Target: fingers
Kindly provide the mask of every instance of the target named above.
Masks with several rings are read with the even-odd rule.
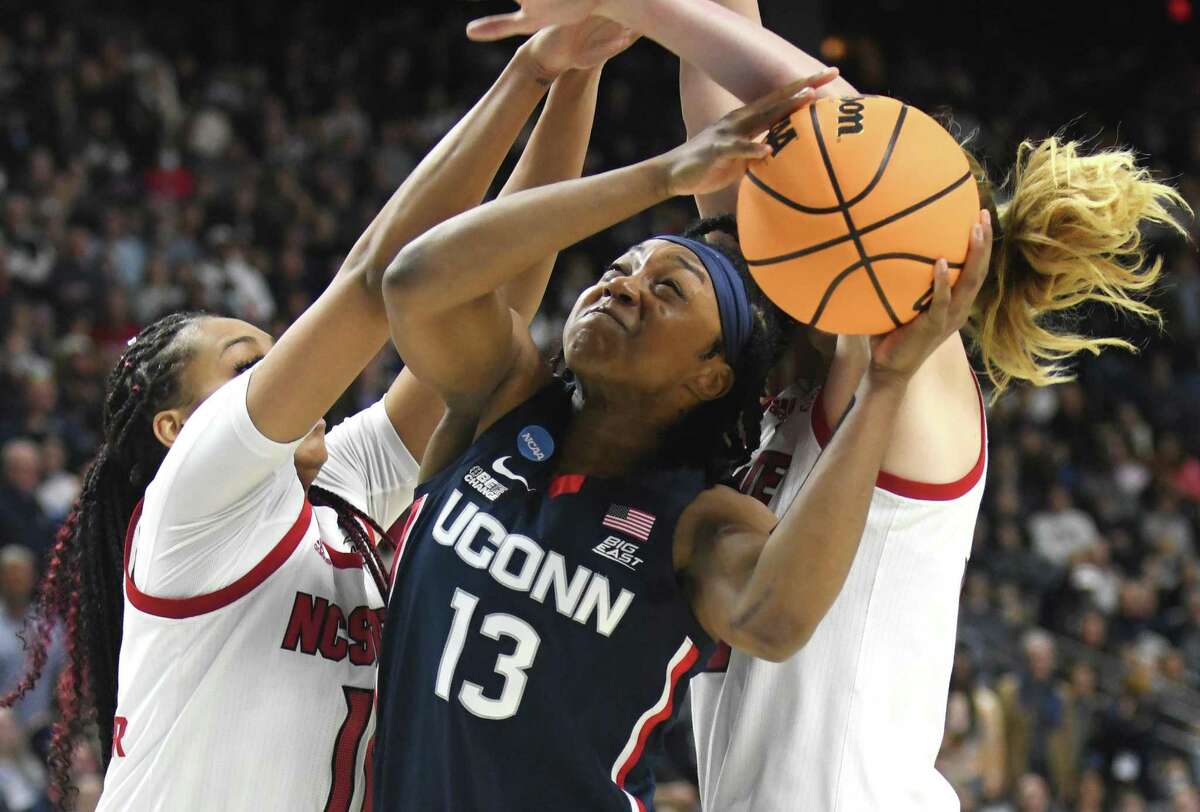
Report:
[[[467,26],[466,32],[469,39],[476,41],[493,41],[517,35],[532,34],[537,30],[537,26],[532,24],[522,10],[510,13],[488,16],[471,21]]]
[[[768,157],[771,153],[771,146],[765,143],[748,139],[738,139],[729,143],[721,149],[723,157],[729,158],[744,159],[748,161],[758,160]]]
[[[949,280],[949,270],[947,261],[943,257],[935,263],[934,270],[933,291],[930,305],[924,316],[930,328],[939,334],[943,332],[949,319],[952,302],[951,286]]]
[[[763,131],[800,107],[812,101],[816,96],[816,89],[836,79],[839,74],[838,69],[831,67],[777,89],[729,115],[736,130],[745,134],[756,134]]]
[[[731,122],[735,132],[747,136],[754,136],[766,130],[815,98],[813,88],[796,84],[787,86],[792,92],[775,98],[764,99],[738,111],[741,115],[736,115]]]
[[[810,86],[815,89],[823,86],[837,79],[840,74],[840,70],[834,66],[829,66],[819,72],[808,77],[804,80]]]
[[[968,251],[964,267],[953,289],[951,319],[956,329],[965,323],[975,299],[986,277],[990,262],[993,232],[990,215],[987,210],[981,210],[978,221],[972,228],[968,246]]]

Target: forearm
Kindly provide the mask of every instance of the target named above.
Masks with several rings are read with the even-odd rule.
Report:
[[[682,115],[689,137],[741,105],[738,98],[720,85],[702,68],[691,62],[680,58],[680,95]],[[754,25],[761,26],[761,17],[757,0],[714,0],[720,5],[741,16]]]
[[[541,75],[523,47],[516,54],[490,89],[414,169],[357,241],[344,264],[344,272],[358,274],[377,296],[383,270],[404,245],[433,226],[480,203],[521,130],[550,85],[549,78]]]
[[[601,67],[569,71],[555,80],[542,112],[520,159],[500,193],[503,197],[528,189],[581,176],[593,124]],[[505,285],[501,292],[506,303],[529,321],[539,307],[557,255],[551,254]]]
[[[406,315],[426,320],[496,292],[538,261],[668,198],[667,171],[660,157],[591,177],[566,181],[523,191],[492,201],[434,227],[404,249],[386,273],[385,293],[392,316]]]
[[[807,640],[842,588],[859,546],[880,467],[906,387],[904,382],[867,377],[860,388],[856,403],[825,449],[804,486],[768,538],[733,616],[735,627],[757,628],[763,637],[786,649],[795,650]]]
[[[741,105],[740,99],[722,87],[700,68],[681,58],[679,78],[681,110],[688,138],[700,131]],[[735,211],[739,183],[713,194],[696,196],[695,201],[701,217],[711,217]],[[720,4],[757,25],[762,25],[757,0],[717,0]]]
[[[824,64],[751,19],[709,0],[607,0],[601,7],[601,13],[653,39],[691,65],[702,71],[743,102],[748,102],[784,85],[825,69]],[[842,78],[822,87],[818,95],[847,95],[856,93],[855,89]]]

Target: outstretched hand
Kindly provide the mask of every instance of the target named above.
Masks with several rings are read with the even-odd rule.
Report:
[[[935,265],[932,299],[929,308],[907,324],[888,333],[871,338],[871,375],[907,380],[946,339],[965,325],[976,297],[986,276],[990,260],[992,241],[992,224],[988,210],[981,210],[977,222],[972,229],[964,268],[953,286],[949,283],[948,266],[945,259],[939,259]]]
[[[669,195],[700,195],[723,189],[741,180],[749,161],[765,158],[770,152],[770,146],[756,139],[773,125],[815,98],[815,89],[835,79],[838,73],[836,68],[830,68],[778,89],[749,104],[731,112],[680,146],[663,155],[667,173],[667,191]]]
[[[478,41],[492,41],[519,35],[528,35],[552,25],[573,25],[598,12],[602,0],[515,0],[521,8],[514,12],[489,16],[471,21],[467,27],[468,38]]]
[[[600,16],[589,16],[572,24],[559,24],[537,31],[528,43],[529,52],[539,71],[548,78],[555,77],[568,70],[593,68],[622,52],[635,42],[639,35],[621,24]]]

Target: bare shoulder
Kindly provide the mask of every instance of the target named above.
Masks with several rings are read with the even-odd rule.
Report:
[[[683,511],[676,527],[674,541],[674,563],[677,570],[686,569],[700,550],[711,547],[714,540],[735,535],[754,537],[769,534],[778,521],[773,512],[759,501],[724,485],[718,485],[701,492]]]

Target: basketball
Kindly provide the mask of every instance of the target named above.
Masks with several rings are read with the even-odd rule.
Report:
[[[965,259],[971,226],[977,221],[980,202],[965,152],[939,123],[919,110],[887,96],[824,98],[773,126],[766,137],[773,153],[750,167],[740,186],[737,209],[741,246],[756,282],[770,299],[793,318],[830,333],[867,335],[885,333],[913,319],[926,305],[931,294],[934,261],[946,257],[953,283]]]

